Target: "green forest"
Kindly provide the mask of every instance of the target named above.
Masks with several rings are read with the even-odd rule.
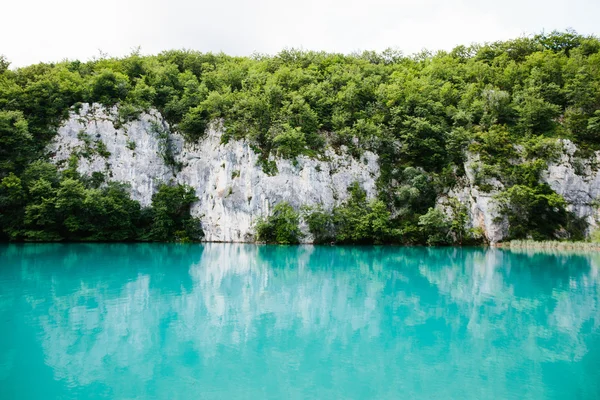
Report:
[[[181,133],[188,142],[200,141],[212,121],[221,120],[224,128],[223,141],[247,139],[259,156],[261,168],[269,174],[278,174],[272,155],[293,159],[299,156],[322,157],[325,149],[346,146],[352,156],[359,158],[367,149],[379,155],[378,198],[369,201],[360,186],[349,186],[350,199],[329,211],[318,207],[295,209],[281,202],[268,217],[256,222],[258,240],[277,243],[297,243],[301,238],[299,219],[305,220],[317,242],[326,243],[471,244],[483,241],[482,233],[466,227],[467,209],[455,201],[450,215],[434,208],[437,197],[464,177],[467,154],[476,155],[481,162],[475,176],[479,190],[494,191],[493,182],[501,182],[503,189],[496,198],[510,224],[509,239],[531,238],[541,240],[561,238],[582,239],[586,225],[568,212],[565,200],[539,179],[541,171],[560,152],[559,139],[569,139],[577,145],[582,160],[600,149],[600,39],[566,31],[527,36],[508,41],[457,47],[451,51],[424,52],[408,56],[396,51],[368,52],[347,55],[286,49],[275,56],[256,54],[246,58],[176,49],[148,57],[135,52],[126,57],[39,64],[13,69],[7,59],[0,56],[0,239],[15,241],[190,241],[202,239],[200,220],[190,215],[190,207],[197,199],[192,187],[162,185],[147,209],[131,199],[124,185],[78,174],[76,157],[63,169],[48,162],[47,146],[68,114],[86,102],[118,107],[120,123],[127,123],[149,109],[158,109],[173,130]]]

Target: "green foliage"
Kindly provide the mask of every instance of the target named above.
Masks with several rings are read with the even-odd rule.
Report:
[[[4,55],[0,55],[0,74],[1,74],[7,71],[10,65],[10,63],[6,58]]]
[[[149,234],[150,239],[156,241],[193,241],[201,239],[203,235],[199,219],[191,216],[190,211],[190,207],[197,199],[194,189],[188,186],[184,185],[171,186],[164,184],[159,187],[158,191],[152,198],[152,225]]]
[[[335,234],[332,214],[323,209],[321,205],[313,208],[309,207],[305,207],[303,217],[309,228],[310,233],[312,234],[314,243],[320,244],[334,242],[335,240]]]
[[[129,88],[129,82],[128,77],[118,72],[111,69],[104,69],[92,76],[89,86],[89,99],[93,101],[98,102],[107,106],[111,106],[126,98]]]
[[[49,241],[63,240],[74,241],[120,241],[139,240],[182,241],[199,240],[202,236],[199,220],[190,216],[190,206],[196,199],[191,188],[184,186],[161,186],[153,199],[152,207],[147,210],[141,210],[139,203],[131,199],[127,189],[124,185],[114,182],[104,183],[104,177],[94,176],[90,179],[82,179],[69,169],[60,174],[54,165],[40,161],[35,161],[25,170],[20,178],[11,173],[0,181],[0,236],[10,240]]]
[[[562,132],[585,144],[597,140],[595,114],[600,104],[600,79],[597,74],[600,40],[566,31],[471,47],[460,46],[451,52],[424,53],[411,58],[371,53],[367,55],[345,55],[289,50],[272,57],[243,58],[184,51],[171,51],[155,56],[142,57],[137,52],[121,59],[105,59],[88,63],[68,62],[50,65],[42,64],[7,72],[0,99],[15,98],[10,109],[22,111],[35,131],[55,125],[68,108],[80,101],[97,102],[110,106],[119,103],[119,113],[125,122],[143,110],[154,106],[190,141],[196,141],[203,136],[211,119],[222,119],[228,135],[234,138],[247,138],[267,155],[273,150],[286,157],[294,157],[306,150],[321,151],[327,138],[334,144],[349,146],[351,150],[378,149],[385,143],[396,143],[396,162],[404,166],[419,166],[429,171],[440,171],[449,163],[460,163],[462,151],[473,133],[492,129],[496,125],[503,126],[517,142],[525,135],[554,135]]]
[[[378,200],[367,201],[366,192],[355,182],[348,189],[350,197],[346,203],[334,208],[332,217],[335,228],[335,238],[337,243],[374,243],[378,244],[391,242],[397,233],[392,227],[390,222],[391,216],[385,205],[382,201]]]
[[[210,115],[208,111],[201,106],[190,109],[184,116],[178,127],[183,134],[186,140],[190,142],[195,142],[203,137],[208,126]]]
[[[427,245],[449,245],[452,241],[450,237],[450,231],[452,227],[452,222],[448,220],[447,216],[441,210],[434,208],[430,208],[426,214],[422,215],[419,219],[419,225],[423,234],[427,239]]]
[[[580,239],[583,235],[583,228],[580,223],[571,213],[566,210],[566,201],[561,196],[554,192],[546,185],[539,185],[532,187],[521,185],[515,185],[496,197],[501,209],[501,213],[508,218],[509,226],[509,238],[514,239],[551,240],[560,238],[565,235],[569,235],[574,239]]]
[[[399,231],[393,227],[390,213],[385,204],[380,200],[367,201],[366,193],[356,181],[348,189],[350,196],[346,202],[334,208],[332,212],[328,212],[319,207],[312,209],[306,209],[304,218],[308,225],[310,231],[317,243],[325,243],[330,242],[341,243],[372,244],[391,243],[398,240]]]
[[[106,145],[103,141],[99,140],[95,142],[95,149],[96,151],[101,157],[106,158],[110,157],[110,153],[107,149]]]
[[[429,207],[433,205],[437,194],[434,185],[434,183],[431,176],[421,170],[411,167],[407,167],[397,174],[396,178],[399,182],[396,188],[393,198],[397,213],[401,218],[408,218],[413,215],[425,213]]]
[[[28,130],[28,124],[20,111],[0,111],[0,178],[5,176],[10,172],[16,172],[21,170],[26,164],[29,159],[31,150],[33,143],[33,139]]]
[[[277,155],[288,158],[294,158],[301,154],[306,149],[306,139],[304,134],[299,127],[293,128],[286,124],[285,124],[280,127],[281,130],[274,134],[273,143]]]
[[[329,144],[337,150],[343,146],[358,159],[368,150],[377,153],[381,172],[378,182],[378,200],[368,201],[357,194],[321,221],[326,212],[315,215],[314,227],[323,241],[351,243],[397,242],[420,243],[427,241],[426,232],[436,220],[428,213],[438,196],[464,177],[467,151],[481,159],[475,175],[481,190],[489,190],[498,182],[521,200],[519,188],[527,188],[535,194],[523,196],[534,200],[542,195],[538,186],[543,165],[557,155],[558,139],[572,139],[586,155],[600,149],[600,40],[570,31],[547,33],[505,41],[405,57],[387,52],[348,55],[286,50],[274,56],[236,57],[187,51],[168,51],[155,56],[141,56],[137,51],[124,58],[107,58],[88,62],[68,61],[52,64],[40,64],[9,70],[7,60],[0,56],[0,179],[8,179],[3,196],[9,211],[2,210],[4,236],[15,238],[95,238],[84,206],[73,204],[74,217],[67,219],[58,192],[69,190],[85,199],[89,190],[103,191],[106,184],[99,176],[84,179],[77,174],[75,157],[58,179],[49,177],[25,178],[24,173],[30,163],[45,159],[47,145],[62,121],[83,102],[94,102],[116,107],[122,125],[153,107],[159,110],[171,128],[181,132],[189,143],[201,140],[212,121],[223,125],[223,141],[245,138],[259,155],[257,161],[270,176],[278,171],[273,155],[294,159],[300,155],[320,156]],[[549,222],[524,223],[512,233],[521,236],[549,235],[558,225],[575,236],[576,224],[568,218],[552,219],[563,212],[548,213]],[[156,127],[165,162],[178,170],[166,127]],[[83,155],[109,155],[101,141],[84,141]],[[23,196],[19,204],[9,193],[16,185],[14,177],[20,179]],[[448,237],[467,238],[454,227]],[[84,191],[72,182],[62,187],[67,178],[82,183]],[[46,191],[45,198],[33,195]],[[425,226],[418,223],[425,214]],[[135,222],[136,230],[144,223]]]
[[[142,108],[134,104],[128,103],[123,103],[118,108],[118,113],[119,123],[122,125],[126,123],[134,120],[140,116],[143,110]]]
[[[134,151],[136,150],[137,145],[135,141],[128,140],[126,144],[126,146],[129,150]]]
[[[24,205],[26,201],[26,193],[21,179],[11,172],[8,176],[4,177],[0,183],[0,227],[2,227],[0,234],[0,238],[15,240],[22,236],[24,213]]]
[[[279,202],[273,209],[272,213],[267,218],[259,218],[256,223],[255,227],[258,240],[268,243],[287,244],[298,244],[302,236],[299,226],[299,214],[288,202]]]

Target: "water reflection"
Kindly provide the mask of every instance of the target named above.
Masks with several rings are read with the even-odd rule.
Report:
[[[12,329],[20,317],[40,349],[44,364],[51,368],[53,379],[65,386],[59,389],[62,396],[136,398],[260,398],[399,398],[573,398],[596,398],[600,393],[600,286],[598,254],[515,253],[501,250],[370,247],[291,247],[211,244],[203,245],[13,245],[0,248],[3,267],[0,273],[0,322],[3,332]],[[0,345],[0,394],[16,395],[20,389],[16,378],[20,337],[10,338]]]

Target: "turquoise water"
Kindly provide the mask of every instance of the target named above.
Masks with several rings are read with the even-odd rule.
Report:
[[[34,244],[28,245],[0,245],[0,399],[299,399],[600,399],[600,254],[559,254],[511,252],[497,249],[443,249],[380,247],[285,247],[220,244],[196,245],[122,244]]]

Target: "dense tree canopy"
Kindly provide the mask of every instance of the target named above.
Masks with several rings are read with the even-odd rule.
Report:
[[[152,107],[158,109],[174,129],[181,132],[188,141],[199,141],[212,121],[222,120],[225,130],[224,141],[247,138],[260,155],[265,171],[277,173],[267,159],[272,154],[295,159],[298,155],[319,156],[327,146],[346,146],[356,158],[367,149],[380,155],[379,200],[357,206],[368,215],[343,214],[342,209],[333,212],[331,224],[336,225],[335,237],[342,242],[428,242],[423,233],[433,225],[448,226],[429,210],[437,196],[464,176],[466,155],[470,152],[478,157],[477,178],[481,190],[491,190],[496,180],[508,193],[501,198],[507,214],[523,208],[522,201],[533,202],[528,213],[510,233],[515,237],[552,237],[565,228],[569,219],[556,194],[538,188],[540,171],[556,149],[556,138],[570,139],[580,147],[582,155],[600,148],[600,40],[567,31],[518,38],[510,41],[458,47],[453,50],[407,56],[390,51],[349,55],[288,50],[273,56],[234,57],[183,50],[168,51],[152,57],[133,53],[129,57],[42,64],[11,70],[3,57],[0,62],[0,191],[3,233],[10,238],[51,239],[122,240],[139,237],[137,221],[163,222],[162,217],[172,218],[180,226],[158,225],[148,235],[161,241],[183,233],[194,236],[186,226],[191,221],[184,210],[169,216],[158,207],[150,217],[133,205],[118,185],[91,186],[81,178],[59,173],[38,177],[30,170],[37,160],[44,160],[44,148],[70,110],[85,101],[117,106],[124,122]],[[165,196],[179,204],[192,202],[191,193]],[[545,213],[548,218],[538,218],[537,207],[559,207],[559,214]],[[128,224],[116,216],[112,221],[97,217],[103,214],[131,214]],[[326,231],[322,240],[330,240],[332,232]],[[347,234],[342,223],[353,224]],[[534,199],[544,195],[546,203]]]

